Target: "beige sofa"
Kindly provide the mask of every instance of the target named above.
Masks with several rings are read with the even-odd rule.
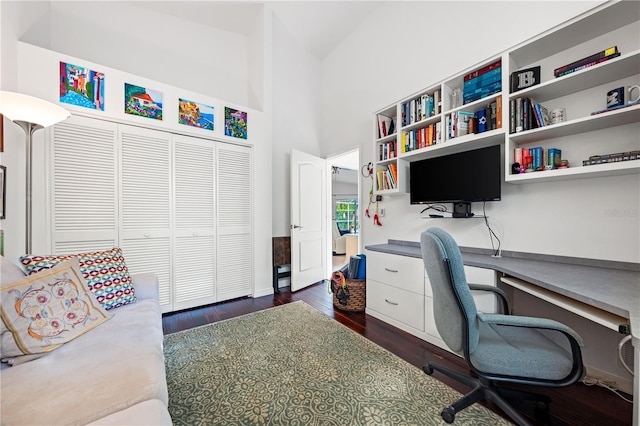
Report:
[[[164,363],[161,312],[158,301],[158,281],[154,274],[132,275],[137,302],[110,310],[112,318],[86,333],[37,359],[10,367],[3,363],[0,373],[1,402],[0,421],[2,425],[61,425],[65,424],[136,425],[168,425],[172,423],[167,407],[168,397]],[[0,268],[2,282],[10,282],[24,275],[21,268],[3,258]]]

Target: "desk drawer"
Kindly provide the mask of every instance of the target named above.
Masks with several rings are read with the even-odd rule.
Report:
[[[405,290],[422,295],[424,295],[424,265],[422,259],[370,251],[367,255],[367,278]]]
[[[414,293],[372,280],[368,279],[366,296],[367,300],[367,308],[372,309],[380,313],[403,323],[417,330],[424,331],[424,297],[417,297]]]

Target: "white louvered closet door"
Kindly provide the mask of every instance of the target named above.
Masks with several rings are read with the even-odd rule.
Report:
[[[252,235],[253,227],[252,219],[253,215],[253,170],[252,151],[250,147],[219,143],[217,147],[217,248],[216,252],[217,260],[217,296],[220,301],[252,294],[253,284],[253,239]]]
[[[171,135],[168,133],[124,125],[120,125],[121,179],[120,184],[120,242],[129,270],[132,274],[150,272],[157,274],[160,285],[160,304],[164,312],[172,310],[172,237],[171,233],[172,221],[171,189],[172,185],[171,160]]]
[[[51,131],[51,226],[52,250],[54,254],[66,254],[110,249],[117,246],[117,156],[116,152],[117,130],[116,124],[88,118],[73,116],[67,120],[54,126]]]
[[[174,287],[174,310],[183,309],[216,302],[215,271],[215,156],[215,142],[191,137],[173,135],[174,163],[175,236]]]

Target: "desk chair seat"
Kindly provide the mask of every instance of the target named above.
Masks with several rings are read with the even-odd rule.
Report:
[[[583,368],[580,346],[582,341],[577,333],[563,324],[549,319],[510,315],[506,295],[499,289],[489,286],[468,285],[464,271],[462,257],[456,242],[450,235],[440,228],[431,228],[421,233],[421,247],[423,260],[433,293],[434,315],[436,326],[443,340],[451,350],[463,356],[478,379],[452,371],[432,361],[422,368],[430,376],[435,370],[474,388],[471,392],[442,410],[442,417],[448,423],[452,423],[457,412],[474,403],[484,399],[492,401],[519,425],[529,425],[528,421],[510,405],[506,398],[524,398],[549,403],[550,399],[544,395],[502,387],[501,383],[513,383],[555,387],[568,386],[582,378]],[[504,313],[500,314],[478,312],[470,289],[492,291],[501,299]]]

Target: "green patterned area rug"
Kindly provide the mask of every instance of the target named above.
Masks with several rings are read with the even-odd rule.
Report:
[[[165,336],[164,347],[169,395],[169,410],[175,425],[425,425],[445,424],[440,415],[441,409],[460,397],[459,393],[391,353],[373,343],[303,302],[295,302],[281,306]],[[509,424],[505,420],[476,403],[456,415],[455,425],[490,425]]]

